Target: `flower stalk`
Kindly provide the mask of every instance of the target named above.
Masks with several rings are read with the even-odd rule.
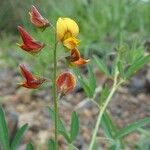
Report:
[[[55,41],[53,55],[53,60],[54,58],[53,62],[54,60],[53,73],[53,96],[54,104],[55,118],[55,144],[56,142],[55,146],[55,149],[58,150],[58,97],[57,92],[56,81],[57,67],[57,41],[56,32],[55,34]]]
[[[39,13],[38,9],[34,6],[32,6],[30,13],[29,11],[30,19],[31,23],[36,27],[42,29],[42,31],[44,31],[46,27],[51,26],[54,30],[55,35],[54,37],[53,58],[53,70],[52,91],[54,106],[54,115],[55,137],[55,150],[59,150],[58,141],[58,130],[59,123],[58,121],[59,117],[58,112],[59,114],[58,102],[61,97],[66,95],[73,91],[76,85],[76,79],[74,75],[70,72],[66,71],[62,73],[57,76],[57,46],[59,42],[63,44],[63,45],[70,53],[70,57],[68,57],[68,60],[73,61],[75,61],[76,67],[86,64],[89,60],[86,60],[80,57],[80,53],[76,47],[78,46],[79,42],[80,41],[76,38],[79,32],[79,28],[76,22],[73,20],[69,18],[58,18],[58,20],[56,24],[56,28],[45,18]],[[22,40],[22,44],[18,44],[19,47],[25,51],[33,55],[33,56],[36,54],[41,52],[41,48],[42,50],[46,45],[43,43],[34,39],[23,27],[19,26],[18,25],[18,30],[21,36]],[[20,67],[22,75],[25,79],[24,81],[19,84],[19,85],[29,89],[35,89],[39,88],[46,79],[34,76],[24,65],[21,65]]]

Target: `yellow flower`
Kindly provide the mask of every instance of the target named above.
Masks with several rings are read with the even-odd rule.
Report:
[[[76,38],[79,33],[79,28],[76,22],[73,20],[69,18],[59,18],[57,22],[56,28],[57,38],[59,41],[63,42],[64,46],[65,46],[69,49],[73,49],[74,48],[79,44],[79,40],[77,39]]]

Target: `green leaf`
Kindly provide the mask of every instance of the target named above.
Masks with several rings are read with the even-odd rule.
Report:
[[[59,117],[58,120],[58,130],[60,130],[66,132],[67,132],[65,126],[64,127],[63,123]],[[50,116],[53,121],[55,121],[55,113],[52,108],[48,107],[48,109]]]
[[[113,145],[109,147],[108,150],[117,150],[116,145]]]
[[[87,81],[83,80],[83,78],[79,78],[80,83],[83,88],[85,92],[88,97],[93,97],[93,91],[92,93],[90,86],[85,82]]]
[[[58,118],[58,130],[59,134],[63,135],[64,137],[67,141],[71,141],[69,137],[68,133],[64,125],[63,124],[63,123],[59,117]],[[52,110],[54,109],[52,109],[49,107],[48,106],[49,113],[52,120],[55,121],[55,112]]]
[[[48,150],[55,150],[55,141],[52,139],[51,138],[48,142]]]
[[[79,71],[79,69],[75,69],[73,70],[79,81],[81,85],[84,90],[86,95],[88,96],[86,97],[91,97],[89,98],[93,97],[94,91],[96,91],[92,89],[89,79],[87,81],[86,78],[83,77]]]
[[[114,135],[117,133],[117,129],[110,117],[107,112],[104,112],[102,119],[102,120],[101,124],[103,129],[104,129],[105,135],[109,138],[113,140],[114,139]]]
[[[150,117],[146,118],[145,118],[141,120],[140,120],[129,125],[128,125],[119,131],[117,133],[115,136],[117,138],[121,138],[132,132],[141,127],[148,123],[150,123]]]
[[[109,144],[110,146],[111,144],[111,146],[110,150],[111,148],[114,149],[112,148],[117,146],[115,145],[122,146],[123,146],[122,139],[117,139],[116,141],[115,136],[117,134],[118,130],[115,124],[108,113],[106,112],[105,111],[102,117],[102,121],[101,124],[104,131],[105,136],[108,138]]]
[[[73,142],[77,136],[79,131],[79,120],[77,115],[75,111],[72,113],[71,121],[71,125],[70,134],[71,142]]]
[[[71,140],[68,134],[68,133],[65,132],[61,130],[58,130],[58,131],[62,136],[63,134],[63,137],[68,141],[66,142],[71,143]]]
[[[3,150],[10,150],[9,138],[7,124],[6,125],[5,115],[3,110],[1,106],[0,109],[0,142],[2,145]]]
[[[108,86],[106,85],[105,84],[101,92],[100,99],[100,103],[99,101],[100,106],[102,106],[106,100],[108,96],[110,91]]]
[[[124,79],[125,76],[123,64],[121,61],[118,61],[118,68],[120,76]]]
[[[34,150],[34,147],[32,143],[31,142],[27,144],[26,149],[27,150]]]
[[[106,65],[101,59],[96,56],[92,56],[94,57],[94,60],[97,66],[100,70],[101,71],[105,74],[105,75],[110,76],[109,70],[108,69]]]
[[[20,143],[21,139],[23,136],[23,135],[27,129],[28,125],[26,124],[22,126],[17,132],[11,144],[11,150],[16,150],[19,143]]]
[[[149,55],[147,56],[146,56],[134,61],[134,63],[130,66],[125,74],[126,79],[127,79],[132,76],[135,72],[142,68],[143,66],[149,62],[150,62],[150,55]]]
[[[89,83],[90,88],[93,93],[94,94],[96,87],[96,80],[95,75],[92,69],[92,66],[90,65],[87,66],[88,71],[88,75]]]

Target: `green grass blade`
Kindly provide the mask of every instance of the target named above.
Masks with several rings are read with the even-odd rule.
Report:
[[[16,150],[18,145],[20,142],[23,136],[23,135],[27,129],[28,125],[26,124],[22,126],[17,132],[11,144],[11,150]]]
[[[150,117],[146,118],[145,118],[136,122],[132,123],[133,124],[128,125],[119,131],[117,133],[115,136],[117,139],[120,138],[121,138],[132,132],[141,127],[149,123],[150,123]]]
[[[5,118],[5,114],[1,106],[0,108],[0,142],[2,146],[3,150],[10,150],[9,139],[8,129],[7,126]]]

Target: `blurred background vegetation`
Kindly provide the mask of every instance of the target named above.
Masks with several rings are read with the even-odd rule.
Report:
[[[143,44],[149,37],[150,29],[150,0],[104,0],[106,1],[98,0],[43,0],[28,0],[24,1],[16,0],[1,0],[0,11],[0,32],[1,38],[0,43],[1,51],[3,52],[7,49],[11,49],[9,52],[13,55],[19,51],[15,50],[19,48],[14,44],[19,41],[19,38],[17,37],[18,33],[16,29],[17,25],[21,25],[23,26],[38,39],[43,40],[50,44],[51,44],[52,36],[50,31],[46,30],[45,32],[38,34],[36,33],[38,32],[29,21],[29,12],[31,5],[37,6],[42,14],[50,20],[54,24],[59,16],[70,17],[76,20],[80,27],[80,34],[81,44],[80,48],[85,55],[90,55],[94,52],[106,53],[114,48],[114,47],[121,39],[125,42],[132,43],[134,39],[138,40],[139,44]],[[41,54],[45,56],[48,54]]]
[[[106,54],[114,49],[116,45],[122,40],[130,44],[136,40],[140,46],[142,44],[149,38],[150,28],[150,2],[143,0],[104,0],[106,1],[98,0],[43,0],[28,0],[24,1],[16,0],[1,0],[0,11],[0,57],[1,61],[0,63],[0,67],[5,67],[7,66],[16,68],[20,59],[32,62],[33,66],[35,64],[34,69],[40,73],[43,73],[40,68],[44,66],[47,67],[49,66],[48,61],[51,61],[51,57],[50,48],[46,48],[38,57],[38,63],[34,64],[35,59],[27,54],[22,52],[15,44],[21,42],[16,28],[19,24],[23,26],[37,39],[51,45],[53,39],[53,35],[49,29],[42,33],[36,30],[34,26],[30,22],[28,13],[31,7],[31,5],[35,5],[39,9],[43,16],[49,19],[51,23],[55,24],[58,17],[70,17],[76,20],[79,25],[80,29],[80,35],[81,42],[80,49],[86,57],[91,57],[93,53],[98,53],[96,54],[102,55]]]

